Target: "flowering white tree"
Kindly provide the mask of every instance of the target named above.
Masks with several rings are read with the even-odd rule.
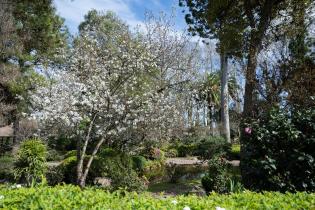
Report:
[[[180,31],[176,30],[176,18],[174,13],[169,16],[162,12],[158,17],[149,12],[146,15],[144,26],[145,34],[143,37],[145,44],[147,44],[155,62],[157,63],[158,69],[156,77],[161,87],[159,91],[164,92],[169,92],[175,95],[177,109],[181,114],[181,123],[178,125],[176,135],[182,136],[188,125],[190,120],[187,120],[187,115],[190,116],[192,106],[191,104],[195,89],[194,83],[199,74],[199,71],[201,67],[201,54],[199,43],[195,41],[192,41],[192,37],[188,35],[186,31]]]
[[[135,38],[119,20],[111,13],[103,15],[92,10],[87,17],[86,21],[80,27],[80,34],[75,41],[69,61],[63,72],[58,74],[50,85],[39,88],[37,92],[33,97],[33,104],[37,109],[35,116],[39,119],[42,125],[58,126],[64,128],[71,128],[74,132],[79,130],[82,142],[78,141],[78,149],[77,182],[83,188],[92,162],[103,143],[110,144],[115,137],[131,129],[136,129],[138,125],[152,123],[156,124],[158,129],[165,124],[175,123],[177,113],[172,104],[172,95],[157,90],[161,88],[154,78],[157,68],[149,49]],[[96,141],[91,154],[87,157],[87,147],[91,141]],[[95,20],[103,19],[101,23],[112,24],[112,31],[108,31],[108,27],[104,27]]]

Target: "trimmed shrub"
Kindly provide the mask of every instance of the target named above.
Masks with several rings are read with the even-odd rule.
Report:
[[[51,150],[48,150],[46,159],[48,160],[46,161],[59,161],[63,159],[63,158],[59,153],[59,152],[53,149],[49,149]]]
[[[211,159],[216,156],[219,156],[226,155],[228,151],[229,152],[231,147],[230,146],[223,137],[219,136],[214,136],[207,139],[202,139],[201,141],[196,144],[196,149],[194,153],[194,155],[198,156],[204,159]]]
[[[77,164],[77,157],[75,156],[71,156],[63,160],[62,164],[59,166],[57,167],[59,168],[55,170],[57,170],[63,174],[63,182],[71,184],[69,183],[75,184],[77,179],[77,174],[76,170]]]
[[[272,110],[265,118],[258,121],[253,121],[244,125],[242,136],[241,157],[241,170],[243,182],[246,187],[255,190],[275,190],[284,192],[287,191],[315,191],[315,107],[305,110],[293,110],[289,113],[276,109]]]
[[[133,156],[132,158],[133,164],[133,168],[140,173],[142,173],[145,167],[147,161],[145,157],[141,156]]]
[[[202,185],[206,192],[207,193],[211,192],[212,191],[220,193],[224,193],[228,191],[227,184],[229,180],[228,174],[227,171],[227,164],[223,158],[217,156],[208,161],[208,172],[202,179]]]
[[[64,173],[65,175],[63,168],[59,166],[55,166],[53,167],[49,167],[45,175],[48,185],[53,186],[54,186],[63,182],[64,180]]]
[[[120,188],[123,188],[129,191],[143,191],[145,188],[144,182],[138,176],[137,172],[133,169],[134,164],[131,157],[125,154],[119,153],[112,150],[107,150],[103,152],[98,157],[97,163],[100,170],[101,168],[101,176],[109,178],[112,180],[111,185],[112,190],[116,190]]]
[[[173,158],[178,156],[178,151],[175,149],[168,149],[165,153],[165,157],[169,158]]]
[[[111,179],[111,190],[116,190],[120,188],[123,188],[130,191],[133,190],[137,191],[141,191],[145,189],[144,182],[139,178],[134,164],[133,158],[125,154],[120,153],[110,148],[103,148],[99,153],[94,159],[88,174],[87,180],[86,180],[88,184],[94,184],[95,177],[102,177]],[[71,151],[65,155],[69,157],[64,160],[62,164],[58,167],[58,174],[49,174],[52,175],[61,176],[59,173],[60,171],[63,175],[63,182],[67,183],[76,184],[77,174],[76,168],[77,166],[77,160],[76,156],[70,156],[70,155],[75,153]],[[85,164],[90,156],[87,155],[84,160]],[[140,171],[141,167],[142,163],[137,162]],[[141,156],[136,156],[140,159]]]
[[[231,150],[230,146],[223,137],[219,136],[210,136],[212,137],[204,138],[193,138],[184,140],[182,143],[177,143],[176,148],[178,152],[178,156],[181,157],[194,156],[198,156],[204,159],[210,159],[216,155],[223,155],[227,153]]]
[[[24,181],[28,184],[26,185],[30,185],[33,183],[39,182],[44,176],[46,169],[46,157],[47,151],[46,146],[41,140],[37,139],[30,139],[23,142],[22,143],[17,154],[17,158],[14,164],[14,174],[16,178],[20,181]]]
[[[203,197],[198,197],[193,195],[183,196],[170,196],[161,198],[147,193],[143,194],[131,193],[118,191],[113,193],[110,193],[101,189],[89,188],[82,190],[76,186],[67,185],[65,186],[30,188],[25,188],[13,189],[0,187],[0,209],[5,209],[9,210],[18,209],[43,209],[47,210],[62,209],[121,209],[128,210],[135,209],[139,210],[152,209],[160,210],[165,209],[179,210],[187,209],[218,209],[218,207],[229,209],[246,209],[257,210],[266,209],[270,210],[283,209],[287,210],[304,209],[315,209],[315,194],[310,194],[303,192],[294,194],[290,193],[283,194],[278,192],[274,192],[256,193],[247,191],[240,193],[222,195],[214,193]]]
[[[195,152],[197,147],[196,144],[191,143],[189,144],[180,144],[177,149],[178,153],[178,156],[181,157],[193,156]]]

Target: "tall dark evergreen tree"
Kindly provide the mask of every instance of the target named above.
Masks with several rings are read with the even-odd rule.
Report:
[[[21,109],[26,108],[20,99],[16,96],[25,96],[29,90],[33,88],[34,84],[43,80],[34,69],[34,65],[49,65],[52,61],[53,56],[58,48],[66,44],[67,31],[63,24],[63,20],[56,13],[52,0],[0,0],[0,19],[1,23],[0,30],[0,41],[2,45],[1,50],[0,73],[1,77],[0,82],[0,105],[4,108],[0,115],[2,124],[8,124],[13,123],[16,131],[18,130],[18,127]]]
[[[217,48],[220,55],[221,65],[221,117],[224,135],[229,143],[230,141],[230,128],[229,124],[228,101],[229,94],[228,87],[229,76],[228,67],[228,58],[233,55],[239,55],[241,47],[240,42],[244,24],[242,18],[239,18],[239,14],[242,12],[239,8],[238,2],[230,0],[220,1],[206,1],[184,0],[180,0],[180,6],[187,7],[189,12],[185,15],[186,21],[189,26],[189,31],[194,35],[198,35],[207,39],[218,39],[219,41]]]

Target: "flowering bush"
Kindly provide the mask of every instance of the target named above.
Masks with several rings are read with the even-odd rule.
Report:
[[[244,126],[246,127],[242,136],[241,157],[241,166],[242,178],[246,187],[251,189],[260,190],[300,191],[314,191],[315,189],[315,123],[315,108],[310,108],[306,110],[299,110],[295,109],[288,113],[276,109],[271,111],[267,117],[258,121],[254,121]]]
[[[119,191],[112,193],[102,190],[93,188],[89,188],[82,190],[78,187],[69,185],[67,186],[46,187],[34,188],[29,188],[9,189],[5,187],[0,187],[0,209],[45,209],[49,210],[58,209],[119,209],[127,210],[135,209],[140,210],[151,209],[158,210],[162,209],[175,210],[192,209],[190,210],[203,209],[211,210],[222,209],[232,210],[243,209],[249,209],[253,210],[258,209],[284,209],[288,210],[295,209],[313,209],[315,206],[315,194],[310,194],[303,192],[294,194],[290,193],[283,194],[275,192],[256,193],[247,191],[241,193],[226,195],[221,195],[213,193],[206,197],[199,197],[191,195],[187,196],[173,196],[161,199],[154,197],[147,193],[141,194],[131,193]]]

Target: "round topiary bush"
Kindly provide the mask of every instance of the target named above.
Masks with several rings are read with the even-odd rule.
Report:
[[[139,156],[134,156],[132,157],[133,167],[136,171],[141,172],[139,173],[143,172],[144,169],[147,162],[146,158],[142,156],[138,155]]]
[[[71,156],[63,160],[62,164],[60,165],[58,170],[62,172],[60,173],[63,173],[63,180],[65,183],[74,184],[76,183],[77,177],[76,169],[77,165],[77,157],[75,156]]]
[[[14,164],[14,172],[15,178],[19,181],[26,182],[27,185],[41,181],[44,176],[46,169],[46,158],[47,152],[46,145],[39,139],[30,139],[22,142],[22,143],[18,151],[17,158]]]
[[[63,182],[64,178],[64,170],[59,166],[51,166],[53,167],[49,167],[45,175],[47,180],[47,182],[50,186],[54,186]]]
[[[110,178],[112,182],[111,183],[111,189],[116,190],[120,188],[123,188],[130,191],[143,191],[146,187],[144,181],[138,175],[137,171],[134,169],[135,163],[131,157],[125,154],[108,150],[100,153],[100,156],[98,156],[99,170],[101,171],[101,175],[104,177]],[[137,155],[136,162],[139,168],[144,167],[144,160]]]
[[[165,152],[165,156],[168,158],[173,158],[178,156],[178,151],[175,149],[170,149]]]

